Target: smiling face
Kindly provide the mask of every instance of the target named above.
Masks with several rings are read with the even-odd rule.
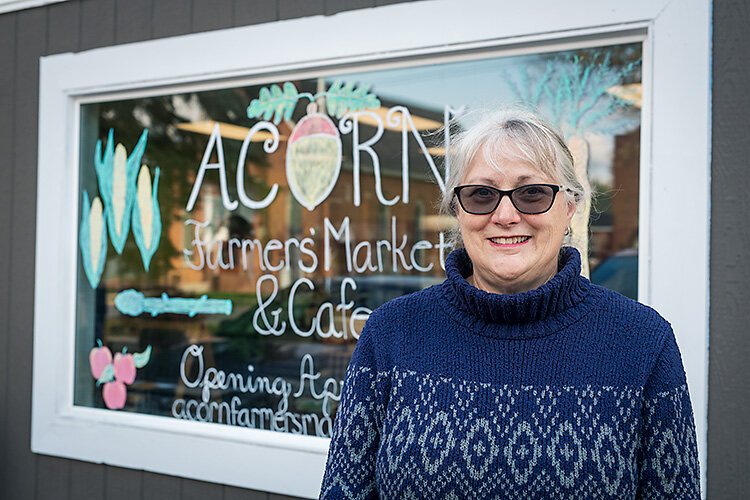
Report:
[[[508,196],[504,196],[494,212],[484,215],[475,215],[467,213],[456,203],[457,218],[464,246],[473,264],[474,271],[470,281],[476,288],[495,293],[517,293],[537,288],[552,278],[557,271],[559,252],[563,242],[564,234],[576,209],[575,204],[567,201],[565,194],[559,191],[550,210],[541,214],[529,215],[518,212]],[[540,183],[559,184],[558,180],[549,178],[542,171],[526,161],[510,158],[499,162],[499,167],[489,164],[483,147],[467,166],[460,185],[475,184],[487,185],[503,190],[510,190],[522,185]]]

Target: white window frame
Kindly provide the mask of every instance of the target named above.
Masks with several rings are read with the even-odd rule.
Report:
[[[42,6],[54,3],[61,3],[68,0],[0,0],[0,14],[8,12],[17,11]]]
[[[317,498],[326,458],[328,439],[73,406],[77,260],[79,112],[80,103],[123,95],[172,93],[181,88],[214,88],[252,80],[271,81],[274,77],[365,64],[370,68],[427,56],[451,57],[483,49],[499,49],[509,54],[530,46],[542,51],[569,43],[599,45],[632,38],[639,32],[643,40],[643,101],[640,170],[639,297],[671,321],[682,351],[695,414],[704,493],[706,468],[709,278],[710,151],[710,40],[711,6],[708,0],[587,0],[567,1],[431,0],[189,35],[40,58],[40,82],[32,440],[32,452],[47,454],[304,497]]]

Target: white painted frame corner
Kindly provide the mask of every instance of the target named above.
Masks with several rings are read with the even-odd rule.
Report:
[[[33,8],[55,3],[61,3],[69,0],[0,0],[0,14],[27,9]]]
[[[352,64],[375,64],[437,54],[456,54],[476,49],[555,44],[555,40],[616,37],[620,33],[645,30],[643,74],[644,91],[641,150],[640,249],[639,296],[671,321],[681,347],[693,401],[705,493],[707,423],[710,173],[710,3],[706,0],[558,1],[432,0],[190,35],[41,58],[40,72],[39,136],[35,294],[32,451],[303,497],[317,497],[326,457],[327,440],[78,407],[72,405],[77,247],[79,102],[120,93],[188,85],[214,85],[223,81]],[[388,38],[369,37],[361,28],[366,25],[391,27]],[[258,457],[262,460],[202,460],[209,455],[221,457]],[[137,451],[127,445],[138,442]]]

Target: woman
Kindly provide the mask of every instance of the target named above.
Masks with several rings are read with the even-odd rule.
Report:
[[[506,112],[487,117],[452,143],[452,171],[441,207],[458,218],[457,247],[445,261],[447,279],[443,284],[391,301],[373,312],[354,350],[333,432],[321,498],[700,498],[699,471],[692,411],[680,354],[671,327],[655,310],[591,283],[580,275],[580,254],[564,244],[571,219],[586,195],[575,177],[572,155],[559,134],[532,113]]]

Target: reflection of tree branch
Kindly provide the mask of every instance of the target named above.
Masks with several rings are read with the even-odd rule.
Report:
[[[553,74],[554,70],[552,64],[548,61],[544,72],[540,78],[535,86],[534,92],[530,99],[534,106],[536,106],[541,98],[548,83]]]
[[[539,109],[568,135],[583,135],[587,132],[604,133],[614,130],[631,129],[637,125],[637,121],[625,115],[618,117],[618,113],[628,108],[630,104],[609,93],[611,86],[620,85],[636,71],[640,64],[640,59],[626,63],[613,63],[613,52],[597,50],[583,50],[557,57],[547,62],[537,78],[533,79],[528,65],[520,67],[515,79],[505,73],[504,77],[512,93],[527,104]]]
[[[521,78],[521,85],[517,85],[515,81],[510,77],[507,71],[503,72],[503,77],[510,88],[512,93],[516,96],[523,101],[526,101],[533,105],[536,104],[537,100],[527,99],[527,97],[524,90],[525,86],[523,85],[524,81],[528,81],[528,77],[527,70],[525,69],[521,71],[520,80]]]

